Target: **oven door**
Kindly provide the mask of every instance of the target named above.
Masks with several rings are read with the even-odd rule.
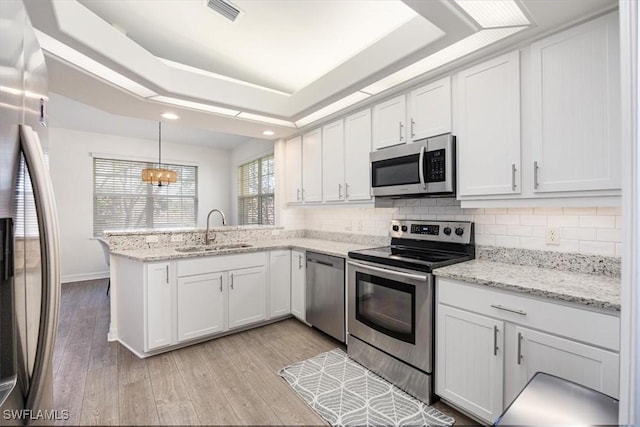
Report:
[[[413,272],[360,261],[356,262],[351,260],[348,263],[348,304],[349,320],[347,325],[349,334],[400,360],[428,373],[432,373],[434,307],[433,278],[432,274]]]

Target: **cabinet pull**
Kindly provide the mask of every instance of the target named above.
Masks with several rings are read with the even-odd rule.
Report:
[[[230,288],[233,290],[234,289],[233,284],[233,273],[231,273],[230,276]]]
[[[338,184],[338,198],[341,199],[342,197],[342,184]]]
[[[166,282],[168,285],[169,281],[169,266],[168,264],[164,267],[166,267]]]
[[[506,311],[517,314],[525,316],[528,314],[525,311],[517,309],[507,308],[509,307],[504,307],[500,305],[496,305],[492,304],[490,306],[496,309]]]
[[[348,190],[349,188],[349,184],[347,183],[345,183],[345,198],[348,198],[349,196]]]
[[[402,132],[403,126],[402,122],[399,122],[399,140],[402,141],[403,139]]]
[[[539,184],[538,183],[538,172],[539,166],[537,161],[534,161],[534,189],[538,189]]]
[[[299,201],[300,201],[300,190],[298,187],[297,192],[296,200]]]
[[[518,335],[517,352],[517,364],[520,365],[523,357],[521,351],[522,334],[519,331]]]
[[[499,348],[498,345],[497,337],[498,333],[498,327],[494,325],[494,356],[497,355],[497,352]]]
[[[303,268],[302,261],[302,256],[303,255],[299,254],[299,269],[302,269]]]
[[[223,281],[221,276],[220,281],[219,291],[222,292],[223,292]]]
[[[512,168],[511,173],[512,171],[512,191],[516,191],[516,167],[515,162],[513,165],[512,163]]]
[[[412,140],[415,136],[414,129],[415,122],[412,117],[410,123],[411,136]]]
[[[301,188],[301,200],[304,201],[304,190],[305,192],[304,188]]]

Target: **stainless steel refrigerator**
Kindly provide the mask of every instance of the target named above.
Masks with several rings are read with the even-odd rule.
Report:
[[[56,332],[60,290],[58,244],[58,226],[51,182],[46,159],[48,136],[46,127],[47,75],[44,57],[21,0],[0,0],[0,425],[44,424],[63,417],[65,412],[53,410],[53,395],[52,359]]]

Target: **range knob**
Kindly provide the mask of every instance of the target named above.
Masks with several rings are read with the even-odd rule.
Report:
[[[403,225],[401,228],[402,231],[405,232],[409,229],[408,228],[406,225]]]
[[[455,234],[458,236],[462,236],[464,232],[464,229],[462,228],[456,228],[455,230]]]
[[[450,235],[452,231],[450,227],[445,227],[443,230],[444,234],[448,236],[449,235]]]
[[[399,231],[399,226],[397,225],[393,225],[392,228],[393,231],[395,232]]]

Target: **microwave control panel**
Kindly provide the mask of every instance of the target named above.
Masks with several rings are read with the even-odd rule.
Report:
[[[440,182],[445,181],[446,177],[446,149],[440,149],[438,150],[428,151],[425,153],[426,161],[426,170],[427,168],[425,179],[426,182]]]

